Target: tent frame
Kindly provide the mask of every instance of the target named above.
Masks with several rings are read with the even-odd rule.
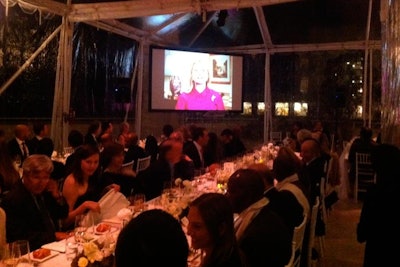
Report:
[[[366,107],[368,56],[374,50],[381,49],[381,40],[369,40],[372,0],[369,0],[368,20],[366,24],[366,38],[362,41],[339,42],[312,44],[291,44],[273,45],[262,7],[263,6],[303,1],[304,0],[240,0],[236,1],[228,0],[160,0],[154,1],[140,0],[79,4],[72,4],[72,0],[67,0],[66,4],[51,0],[11,0],[16,3],[29,5],[43,12],[53,13],[62,17],[62,23],[60,33],[59,52],[57,62],[55,89],[52,118],[51,137],[54,141],[56,149],[60,150],[68,145],[67,138],[69,127],[68,120],[64,119],[70,108],[71,73],[72,59],[72,36],[75,22],[83,22],[97,28],[117,34],[134,40],[139,43],[138,88],[136,99],[135,128],[140,137],[141,125],[141,112],[143,79],[144,45],[151,43],[166,45],[176,45],[157,36],[157,32],[169,24],[178,22],[187,13],[194,13],[202,14],[204,18],[207,11],[216,11],[213,16],[217,14],[219,10],[235,8],[253,8],[263,40],[262,44],[246,46],[215,48],[216,51],[238,52],[247,54],[266,53],[266,60],[264,93],[264,99],[266,106],[264,120],[264,142],[269,141],[269,134],[272,128],[271,84],[270,80],[270,55],[276,53],[345,50],[361,50],[365,51],[363,111],[368,111]],[[118,19],[158,15],[174,14],[169,21],[157,29],[150,32],[139,29],[118,21]],[[0,88],[0,95],[23,70],[25,65],[32,60],[32,56],[17,72],[13,77]],[[192,45],[206,27],[205,25],[195,36],[191,43]],[[372,82],[370,76],[369,93],[371,99]],[[10,0],[6,0],[6,15],[9,4]],[[43,49],[46,44],[44,42],[38,50]],[[369,126],[371,122],[371,115],[369,115]],[[366,114],[363,119],[366,125]],[[37,51],[33,56],[37,55],[41,51]]]

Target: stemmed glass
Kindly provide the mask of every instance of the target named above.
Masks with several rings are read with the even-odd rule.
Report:
[[[74,230],[75,240],[78,243],[84,243],[89,241],[92,237],[93,230],[94,224],[93,217],[88,214],[80,214],[75,217],[75,226]]]
[[[16,265],[14,266],[21,267],[33,267],[33,264],[30,257],[30,251],[29,242],[26,240],[18,240],[12,243],[12,253],[15,257],[17,259],[16,261]]]

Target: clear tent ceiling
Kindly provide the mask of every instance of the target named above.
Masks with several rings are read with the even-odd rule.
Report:
[[[237,1],[228,1],[230,8],[210,11],[203,9],[199,12],[177,12],[168,14],[149,16],[133,16],[129,18],[117,18],[113,20],[103,20],[109,30],[111,25],[117,25],[135,39],[145,40],[162,45],[204,49],[255,46],[264,50],[269,38],[270,45],[316,44],[358,41],[364,41],[367,36],[367,29],[370,28],[369,40],[380,40],[381,29],[379,16],[380,0],[372,0],[371,24],[368,28],[368,18],[369,0],[272,0],[270,1],[253,1],[255,6],[242,8],[235,8]],[[9,6],[16,3],[23,5],[25,9],[34,8],[37,4],[42,10],[42,16],[48,15],[42,9],[47,6],[51,8],[54,3],[67,4],[66,0],[1,0],[4,6],[7,1]],[[71,4],[85,4],[90,5],[117,2],[113,0],[71,0]],[[86,20],[90,25],[101,27],[101,21]],[[162,0],[156,0],[154,5],[168,5],[168,1]],[[193,5],[201,3],[207,3],[207,0],[192,1]],[[267,5],[256,6],[258,2],[262,4],[271,2]],[[188,1],[182,0],[182,4]],[[121,3],[125,1],[117,1]]]

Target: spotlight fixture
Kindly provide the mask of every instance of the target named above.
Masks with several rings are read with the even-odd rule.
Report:
[[[219,27],[221,27],[225,25],[225,21],[227,16],[228,16],[228,14],[227,10],[221,10],[218,15],[218,19],[217,22],[216,22]]]

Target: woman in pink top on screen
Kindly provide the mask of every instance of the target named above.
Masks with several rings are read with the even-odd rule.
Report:
[[[213,90],[208,87],[209,75],[209,70],[208,65],[201,61],[195,61],[192,66],[191,77],[192,90],[187,93],[182,92],[179,96],[176,105],[175,109],[178,110],[225,110],[221,95],[217,92]]]

